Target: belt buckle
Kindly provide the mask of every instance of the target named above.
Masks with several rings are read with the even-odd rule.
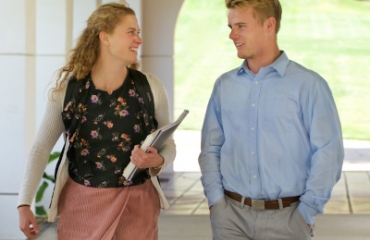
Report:
[[[263,200],[253,200],[252,198],[251,203],[252,203],[251,206],[252,204],[251,208],[255,210],[265,210],[265,201]]]

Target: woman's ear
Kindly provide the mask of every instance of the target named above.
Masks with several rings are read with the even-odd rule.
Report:
[[[99,34],[99,38],[102,44],[107,45],[105,46],[109,46],[110,45],[109,40],[109,35],[108,33],[104,31],[100,31]]]

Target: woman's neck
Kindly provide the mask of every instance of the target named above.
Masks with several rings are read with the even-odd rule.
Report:
[[[123,83],[128,73],[128,70],[126,66],[118,66],[113,64],[109,64],[105,62],[99,61],[99,58],[92,68],[91,73],[91,77],[94,84],[97,89],[101,90],[106,91],[111,94],[114,90],[118,89]]]

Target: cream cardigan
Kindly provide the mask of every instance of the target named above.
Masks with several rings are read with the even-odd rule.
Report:
[[[65,130],[61,115],[63,108],[66,86],[64,90],[57,92],[54,96],[54,101],[49,100],[47,105],[46,110],[41,126],[31,150],[23,179],[21,183],[18,201],[18,205],[24,204],[31,205],[34,198],[43,174],[47,165],[50,153],[62,133],[65,133]],[[158,78],[150,74],[145,74],[147,78],[153,94],[155,109],[155,117],[158,123],[158,128],[170,123],[168,102],[167,95],[163,85]],[[166,209],[169,205],[161,189],[156,176],[161,173],[167,166],[173,162],[176,154],[176,147],[172,136],[160,152],[164,159],[164,164],[162,168],[157,170],[151,168],[149,171],[151,176],[151,180],[158,193],[162,209]],[[57,219],[58,213],[58,199],[62,189],[68,178],[68,160],[65,152],[62,157],[62,160],[59,167],[57,175],[58,175],[55,187],[51,205],[48,216],[48,221],[53,222]],[[68,149],[69,141],[65,140],[67,145],[65,149]]]

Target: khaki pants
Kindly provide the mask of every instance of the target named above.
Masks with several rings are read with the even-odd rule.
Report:
[[[226,196],[219,200],[213,207],[210,214],[213,238],[215,240],[244,240],[248,239],[259,240],[280,240],[284,239],[289,240],[304,240],[311,239],[310,233],[306,223],[302,215],[297,208],[299,202],[292,203],[290,207],[274,210],[256,210],[249,207]]]

